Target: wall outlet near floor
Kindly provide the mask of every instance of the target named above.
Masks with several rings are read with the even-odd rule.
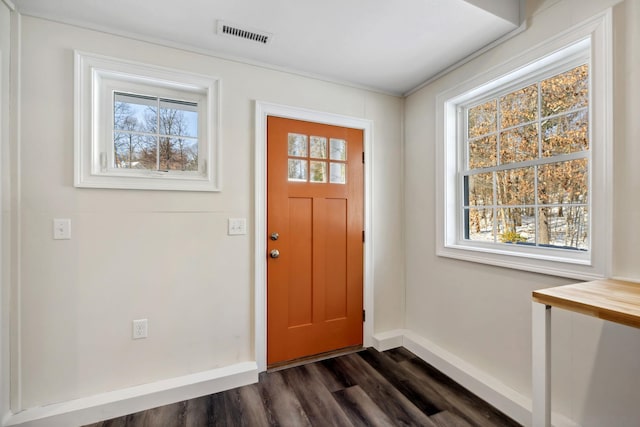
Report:
[[[132,339],[140,339],[148,337],[148,319],[139,319],[137,320],[133,320]]]

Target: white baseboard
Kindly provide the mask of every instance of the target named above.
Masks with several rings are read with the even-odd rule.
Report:
[[[391,331],[374,335],[375,348],[380,351],[402,346],[452,379],[524,426],[530,426],[532,402],[530,397],[525,396],[517,392],[495,378],[427,339],[409,330],[404,329]],[[552,424],[557,427],[579,427],[579,424],[560,414],[554,413],[552,417]]]
[[[9,417],[3,426],[40,427],[62,427],[79,426],[117,417],[152,408],[223,391],[257,382],[259,373],[256,362],[244,362],[229,366],[119,390],[79,399],[26,410]]]
[[[373,335],[373,346],[376,350],[380,352],[388,350],[399,347],[403,346],[403,337],[406,330],[399,329],[389,331]]]

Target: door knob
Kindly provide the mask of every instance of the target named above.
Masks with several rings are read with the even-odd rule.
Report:
[[[270,257],[276,259],[274,258],[278,258],[280,254],[279,251],[280,250],[274,249],[270,251]]]
[[[276,232],[275,232],[270,235],[270,239],[274,241],[278,240],[279,236],[280,235]]]

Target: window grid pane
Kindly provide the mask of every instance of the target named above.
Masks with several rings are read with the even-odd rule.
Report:
[[[342,139],[338,139],[330,138],[330,160],[344,161],[348,160],[347,159],[347,141]]]
[[[330,183],[335,184],[346,184],[346,171],[347,165],[343,163],[339,163],[331,162],[330,165]]]
[[[316,183],[323,183],[327,182],[327,163],[320,161],[311,161],[310,177],[310,181]]]
[[[586,64],[542,81],[541,84],[541,105],[543,117],[551,116],[559,113],[577,109],[587,107],[588,103],[588,67]]]
[[[495,166],[497,163],[497,135],[491,135],[485,136],[469,141],[468,148],[469,153],[468,156],[469,159],[468,164],[469,169],[481,168]]]
[[[302,134],[288,133],[288,155],[296,157],[307,157],[308,148],[307,147],[307,136]]]
[[[497,129],[497,100],[493,99],[483,104],[470,108],[468,115],[468,138],[472,138],[495,133]]]
[[[310,141],[311,146],[310,150],[311,154],[310,157],[317,159],[327,159],[327,138],[315,136],[311,136]]]
[[[536,225],[535,208],[521,206],[519,207],[505,207],[497,209],[498,225],[497,233],[498,235],[498,241],[502,243],[520,244],[524,243],[529,244],[535,244],[536,232]]]
[[[307,172],[308,164],[307,160],[293,159],[288,159],[288,177],[289,181],[307,182]]]
[[[467,226],[465,232],[465,238],[469,240],[483,242],[495,242],[494,225],[494,208],[470,208],[465,210],[465,217]]]

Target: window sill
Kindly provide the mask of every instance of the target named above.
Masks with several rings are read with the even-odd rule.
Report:
[[[126,174],[116,174],[94,175],[85,176],[81,181],[77,181],[76,187],[85,188],[99,188],[145,190],[164,190],[187,191],[219,191],[212,183],[210,179],[202,176],[179,176],[167,177],[165,173],[157,172],[136,176],[126,176]]]
[[[494,248],[478,247],[455,244],[450,244],[435,250],[438,256],[506,268],[581,280],[595,280],[607,277],[605,266],[594,265],[587,259],[572,259],[545,254],[532,254],[531,251],[519,253],[504,251]]]

